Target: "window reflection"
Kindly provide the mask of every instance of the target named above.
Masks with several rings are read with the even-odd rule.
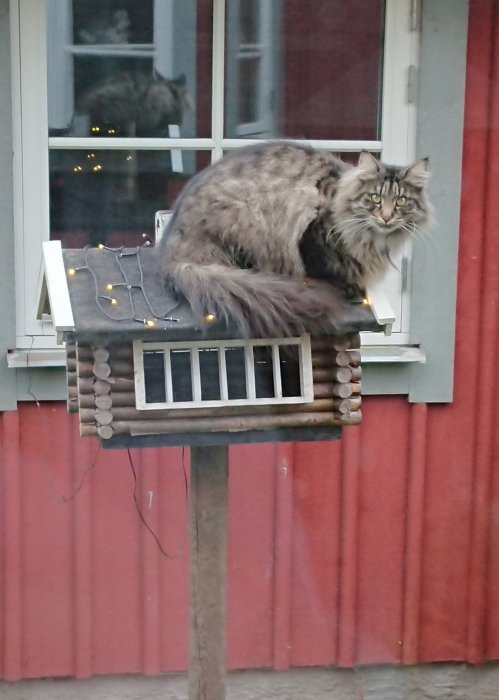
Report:
[[[384,13],[384,2],[380,0],[313,0],[306,3],[300,0],[227,0],[226,82],[225,126],[227,137],[282,137],[316,139],[379,139]]]
[[[211,31],[212,9],[210,0],[109,0],[49,0],[48,27],[48,87],[49,135],[54,136],[79,136],[169,137],[172,125],[184,137],[209,135],[207,131],[211,112]]]
[[[51,150],[50,155],[50,216],[51,238],[61,240],[64,247],[79,247],[104,243],[112,246],[144,244],[143,232],[154,238],[154,216],[156,211],[170,209],[189,178],[209,163],[210,154],[201,152],[173,151],[93,150]]]

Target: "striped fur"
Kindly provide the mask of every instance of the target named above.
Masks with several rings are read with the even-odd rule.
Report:
[[[363,288],[368,277],[381,271],[389,264],[391,247],[429,222],[430,208],[426,192],[427,160],[402,168],[383,165],[366,152],[362,154],[356,167],[350,166],[329,153],[286,142],[271,142],[243,148],[233,152],[192,179],[179,199],[160,246],[161,267],[167,287],[190,302],[199,325],[208,314],[236,322],[242,334],[270,336],[307,331],[315,333],[333,332],[339,320],[361,320],[366,311],[359,305],[345,305],[345,296],[356,296]]]

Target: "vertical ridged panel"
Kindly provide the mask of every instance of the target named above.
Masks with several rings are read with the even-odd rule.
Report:
[[[283,494],[278,495],[279,463],[278,446],[267,444],[251,446],[233,446],[229,450],[228,614],[228,665],[233,668],[272,666],[275,646],[274,627],[276,583],[282,574],[274,569],[282,563],[276,564],[275,551],[278,547],[276,530],[279,520],[276,504]],[[290,538],[289,522],[285,533],[279,533],[279,537]]]
[[[158,549],[150,544],[150,557],[156,556],[160,560],[158,589],[159,601],[158,620],[160,639],[160,656],[161,670],[186,670],[188,655],[189,603],[189,504],[186,492],[183,470],[189,476],[189,449],[173,448],[162,450],[153,450],[149,456],[147,450],[142,453],[142,460],[152,459],[156,463],[158,472],[158,487],[153,506],[159,510],[159,519],[157,533],[163,547],[173,558],[169,559],[159,554]],[[142,483],[146,490],[150,490],[147,480]]]
[[[143,609],[141,597],[143,531],[135,511],[133,499],[134,483],[125,451],[107,452],[92,477],[92,492],[93,496],[92,525],[93,625],[94,672],[100,674],[112,673],[141,672],[143,668],[141,617]]]
[[[91,677],[93,673],[92,619],[93,610],[92,571],[92,483],[93,471],[98,469],[103,461],[104,454],[98,442],[93,440],[83,441],[78,435],[73,433],[71,452],[73,456],[73,481],[70,496],[73,503],[73,547],[74,633],[74,674],[76,678],[83,679]]]
[[[0,619],[2,623],[2,655],[2,679],[13,682],[23,677],[22,660],[22,598],[21,594],[22,578],[22,519],[20,509],[21,499],[20,466],[20,456],[19,413],[10,413],[3,416],[0,425],[2,474],[1,478],[2,488],[1,493],[2,501],[1,516],[3,520],[2,527],[2,578]]]
[[[291,646],[290,658],[292,665],[315,665],[336,662],[338,651],[339,577],[340,545],[341,463],[342,446],[340,442],[332,443],[300,443],[295,446],[294,484],[293,491],[293,568]]]
[[[427,421],[428,409],[425,404],[417,404],[411,407],[410,416],[408,451],[408,471],[406,509],[405,554],[403,604],[403,628],[402,649],[402,661],[407,664],[417,664],[419,657],[419,633],[421,609],[421,586],[424,539],[424,514],[425,474],[427,439],[426,425]]]
[[[30,677],[42,677],[50,675],[55,666],[62,675],[74,674],[73,559],[73,502],[66,503],[64,499],[71,494],[74,458],[71,448],[73,428],[67,417],[65,403],[50,403],[40,408],[33,403],[23,406],[20,412],[19,430],[21,447],[20,471],[23,554],[21,588],[23,599],[22,633],[23,647],[23,675]]]
[[[153,537],[146,527],[139,524],[140,530],[140,544],[141,560],[140,564],[141,576],[140,586],[141,592],[140,596],[142,605],[141,613],[142,639],[142,651],[141,672],[145,675],[153,676],[161,673],[160,652],[160,628],[159,624],[160,592],[160,569],[161,563],[157,545]],[[159,515],[158,500],[160,498],[158,466],[156,459],[147,459],[142,451],[132,450],[130,452],[137,474],[137,498],[141,512],[148,525],[155,533],[159,533]],[[170,556],[175,556],[175,552],[170,552],[165,542],[164,551]]]
[[[358,565],[357,576],[358,606],[357,616],[358,632],[356,663],[399,663],[401,659],[402,634],[402,610],[405,543],[404,538],[408,465],[407,460],[407,440],[410,408],[405,399],[401,397],[365,402],[363,411],[364,419],[360,430],[359,489]],[[396,434],[404,439],[393,439]]]
[[[477,386],[481,386],[486,377],[491,389],[478,393],[475,403],[475,421],[473,509],[471,527],[469,600],[468,617],[468,660],[474,663],[483,662],[486,657],[485,639],[484,632],[486,628],[488,574],[490,546],[491,487],[494,466],[493,438],[497,425],[493,419],[499,417],[494,412],[498,387],[497,380],[497,344],[499,304],[499,262],[498,247],[499,213],[495,191],[499,183],[499,21],[498,4],[483,3],[483,10],[488,13],[490,21],[484,26],[491,26],[494,45],[490,52],[490,61],[485,74],[489,76],[488,104],[484,105],[484,122],[487,126],[487,157],[484,164],[486,186],[484,202],[480,302],[480,320],[477,377]],[[474,20],[469,31],[483,33],[484,19],[482,15],[478,27]],[[470,61],[475,60],[472,54]]]
[[[294,455],[294,448],[292,444],[287,443],[275,446],[275,491],[274,578],[273,623],[273,669],[278,670],[286,670],[290,665],[292,572],[293,564],[293,535],[296,531],[293,509]]]
[[[359,508],[360,486],[360,431],[346,429],[342,441],[342,475],[340,511],[341,515],[340,530],[340,566],[338,632],[338,665],[348,667],[353,665],[357,662],[358,634],[358,606]]]

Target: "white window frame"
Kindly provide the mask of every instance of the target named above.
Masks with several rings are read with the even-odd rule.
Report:
[[[242,138],[254,137],[264,139],[273,133],[273,121],[271,92],[273,85],[272,75],[275,22],[274,11],[271,3],[266,0],[257,0],[258,4],[252,5],[258,8],[258,37],[254,43],[241,43],[239,33],[240,2],[232,4],[233,12],[228,12],[226,27],[227,37],[226,50],[229,58],[228,69],[225,79],[228,84],[226,94],[231,96],[234,101],[234,118],[233,131]],[[255,107],[256,119],[251,122],[239,122],[239,108],[240,90],[239,71],[241,65],[245,60],[258,59],[257,84],[257,103]]]
[[[49,149],[86,149],[96,147],[92,138],[48,137],[46,50],[46,4],[41,0],[11,0],[11,22],[13,81],[14,179],[16,261],[17,348],[52,349],[58,347],[50,319],[36,320],[38,279],[41,265],[42,242],[49,239]],[[311,140],[305,142],[318,149],[349,153],[366,149],[381,156],[386,162],[409,163],[415,156],[416,104],[410,89],[410,79],[418,64],[419,29],[415,20],[415,0],[386,0],[381,141]],[[204,150],[211,151],[213,162],[227,151],[259,140],[224,138],[224,100],[225,0],[214,0],[213,33],[212,124],[211,138],[99,138],[99,149],[136,149],[197,151]],[[395,314],[399,320],[391,337],[369,333],[369,345],[407,345],[409,340],[410,275],[389,270],[385,284],[389,295],[404,281],[405,287]],[[383,360],[383,353],[381,348],[370,354],[371,358]],[[410,261],[411,251],[408,244],[401,255]],[[407,267],[406,261],[399,260],[402,269]],[[393,358],[393,347],[388,354]]]

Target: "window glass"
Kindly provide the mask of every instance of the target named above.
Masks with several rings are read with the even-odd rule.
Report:
[[[380,135],[380,114],[384,13],[384,2],[380,0],[315,0],[305,3],[301,0],[228,0],[226,35],[226,84],[225,129],[227,137],[282,137],[316,139],[378,139]]]
[[[61,240],[64,247],[80,247],[104,243],[112,246],[125,245],[136,245],[144,243],[143,232],[154,239],[154,216],[156,211],[169,209],[189,178],[209,162],[209,154],[177,150],[172,151],[132,150],[74,150],[50,150],[50,218],[51,238]]]
[[[48,0],[48,116],[50,136],[88,137],[109,136],[136,137],[207,136],[211,118],[211,100],[212,5],[209,0]]]

